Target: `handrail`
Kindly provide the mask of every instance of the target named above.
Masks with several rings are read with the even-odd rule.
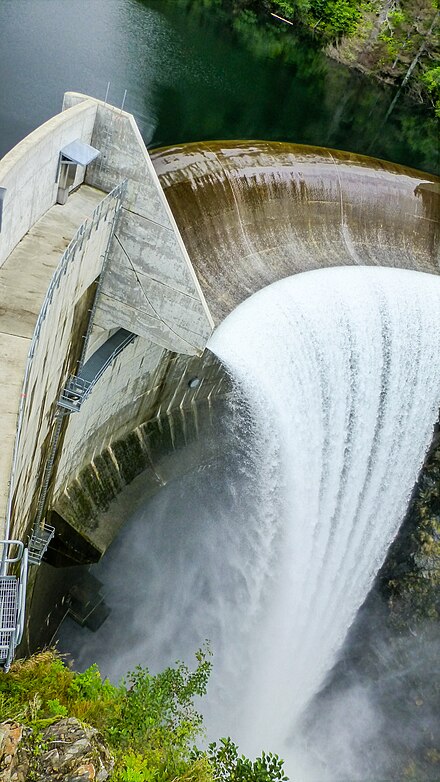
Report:
[[[90,380],[85,380],[80,374],[70,377],[59,398],[58,405],[70,413],[79,411],[82,405],[90,395],[93,389],[106,370],[113,362],[118,355],[131,343],[136,339],[137,335],[131,333],[122,341],[121,341],[99,369],[94,377]]]
[[[0,539],[0,545],[3,545],[5,554],[2,558],[2,565],[10,564],[18,562],[22,559],[24,548],[24,543],[19,540]],[[8,557],[6,554],[10,547],[14,546],[15,544],[19,549],[19,554],[15,557]],[[0,575],[4,575],[3,571]]]
[[[15,646],[18,646],[22,639],[24,629],[26,604],[26,596],[28,573],[28,549],[24,547],[23,556],[21,562],[19,586],[18,605],[18,613]]]
[[[105,362],[91,381],[85,392],[84,399],[87,399],[92,392],[93,388],[102,376],[106,370],[113,362],[118,355],[130,344],[136,339],[137,335],[132,333],[125,338],[115,349]]]
[[[10,529],[17,463],[24,414],[24,410],[32,364],[42,325],[44,321],[55,290],[59,285],[62,276],[65,272],[70,262],[74,257],[77,249],[81,248],[86,236],[90,236],[92,230],[97,228],[101,219],[106,219],[111,208],[112,200],[116,201],[120,199],[126,187],[126,180],[119,184],[98,203],[91,215],[80,226],[61,257],[60,261],[52,277],[36,322],[28,353],[25,370],[18,414],[11,472],[5,519],[5,536],[9,537]]]
[[[14,656],[16,648],[22,640],[25,622],[26,598],[28,571],[28,550],[20,540],[8,540],[2,539],[0,543],[4,548],[5,553],[3,557],[2,572],[0,576],[2,588],[0,607],[0,628],[1,648],[5,654],[1,655],[1,662],[4,672],[8,672]],[[19,576],[6,574],[6,564],[12,564],[20,561],[20,571]],[[8,556],[9,550],[12,546],[17,546],[19,550],[17,556]]]

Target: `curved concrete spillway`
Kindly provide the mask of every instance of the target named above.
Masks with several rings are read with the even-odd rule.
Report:
[[[274,281],[302,271],[341,265],[378,265],[438,273],[440,264],[440,178],[387,162],[339,151],[284,143],[219,141],[166,148],[152,153],[153,163],[183,238],[214,320],[218,324],[245,298]]]

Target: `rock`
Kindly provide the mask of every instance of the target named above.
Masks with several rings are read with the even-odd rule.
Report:
[[[47,727],[39,737],[39,753],[34,752],[35,739],[32,742],[32,731],[14,722],[0,723],[0,782],[26,782],[30,766],[32,771],[32,779],[39,782],[106,782],[114,766],[114,759],[104,744],[102,738],[96,729],[83,725],[76,718],[65,718]]]
[[[19,723],[11,721],[6,721],[0,724],[0,782],[25,782],[28,773],[29,763],[26,750],[20,746],[24,735],[28,735],[29,731],[23,728]]]
[[[90,780],[96,780],[96,772],[93,764],[90,763],[85,765],[78,767],[74,775],[70,775],[64,779],[68,782],[87,782]]]
[[[65,718],[50,726],[43,732],[41,744],[48,748],[38,757],[35,779],[39,781],[60,780],[67,782],[105,782],[113,769],[114,761],[97,730],[88,726],[83,726],[76,718]]]

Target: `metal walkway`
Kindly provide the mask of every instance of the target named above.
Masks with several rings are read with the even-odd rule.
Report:
[[[86,400],[102,375],[120,353],[135,339],[136,335],[124,329],[120,329],[97,349],[83,366],[78,375],[71,377],[62,392],[58,404],[66,413],[78,412],[81,408],[82,403]]]
[[[24,626],[28,564],[28,550],[20,540],[0,540],[0,544],[3,548],[0,581],[0,666],[5,672],[9,670],[16,648],[20,642],[23,634]],[[13,575],[6,573],[10,565],[18,565],[19,562],[19,575]],[[11,553],[15,547],[16,555]]]

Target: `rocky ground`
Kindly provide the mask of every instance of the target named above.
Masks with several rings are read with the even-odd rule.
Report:
[[[49,782],[59,780],[66,782],[105,782],[109,777],[114,765],[114,761],[97,730],[83,725],[76,718],[64,718],[39,731],[27,728],[14,721],[0,722],[0,782]]]

